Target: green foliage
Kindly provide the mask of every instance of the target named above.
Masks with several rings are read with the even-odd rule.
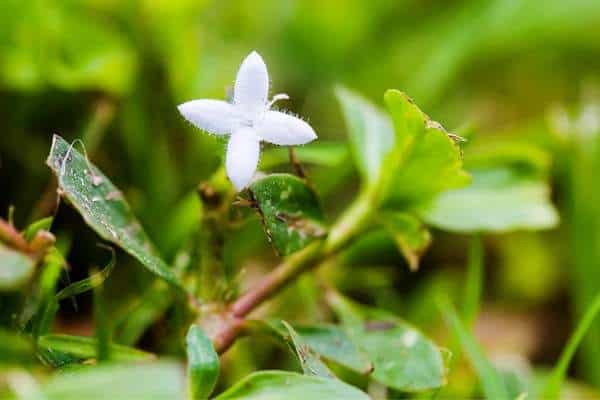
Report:
[[[0,329],[0,366],[4,364],[16,364],[21,363],[28,364],[32,361],[34,354],[34,348],[30,341],[26,339],[22,336],[14,333]]]
[[[410,269],[414,271],[418,268],[420,257],[427,249],[431,242],[431,234],[419,219],[409,214],[393,212],[387,212],[382,214],[381,219],[381,223],[385,229],[393,238],[398,248],[408,262]]]
[[[186,341],[188,365],[187,369],[189,393],[191,399],[207,399],[213,390],[217,381],[219,372],[219,359],[214,349],[211,341],[197,325],[191,325],[187,334]]]
[[[7,247],[0,242],[0,291],[12,290],[16,289],[28,281],[34,271],[35,261],[32,257]]]
[[[300,179],[294,176],[286,174],[273,174],[255,181],[250,187],[252,194],[262,218],[267,236],[277,251],[283,255],[287,255],[304,247],[315,239],[324,236],[326,232],[321,208],[317,197],[313,190]]]
[[[324,400],[345,399],[351,400],[358,399],[365,400],[370,397],[349,385],[333,379],[280,371],[261,371],[248,376],[214,399],[219,400],[244,399],[248,400],[269,398],[276,399],[283,398],[291,400],[302,400],[308,398],[319,398]]]
[[[59,136],[55,134],[47,164],[58,178],[59,186],[66,197],[82,216],[86,222],[91,227],[104,239],[116,244],[135,258],[152,272],[176,286],[180,285],[179,281],[170,268],[158,255],[146,233],[133,215],[121,192],[116,188],[100,170],[91,164],[87,158],[76,150]]]

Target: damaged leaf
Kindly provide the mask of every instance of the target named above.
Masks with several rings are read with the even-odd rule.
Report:
[[[277,251],[282,255],[290,254],[301,249],[316,238],[324,236],[326,232],[323,215],[318,199],[314,191],[299,178],[288,174],[273,174],[252,182],[250,189],[263,220],[263,224],[268,237]]]
[[[381,222],[385,229],[393,238],[398,249],[405,258],[412,272],[418,269],[420,258],[429,246],[431,242],[431,235],[428,229],[422,224],[420,220],[410,214],[391,212],[384,214],[381,218]]]

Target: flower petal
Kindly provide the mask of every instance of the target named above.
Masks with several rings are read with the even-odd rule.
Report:
[[[257,134],[264,140],[271,143],[279,145],[299,145],[307,143],[317,138],[316,134],[310,125],[301,119],[278,111],[267,111],[255,127]]]
[[[213,134],[219,135],[230,134],[238,125],[238,119],[236,118],[235,109],[232,104],[222,101],[216,100],[202,99],[200,100],[195,100],[184,103],[178,106],[178,109],[184,118],[197,127]]]
[[[242,63],[237,74],[234,90],[234,103],[249,109],[254,110],[266,106],[269,86],[269,80],[267,68],[261,56],[256,52],[252,52]]]
[[[260,139],[256,134],[253,128],[245,127],[235,130],[231,136],[227,147],[226,160],[226,168],[227,174],[236,189],[240,191],[246,187],[250,182],[256,170],[258,164],[260,149]]]

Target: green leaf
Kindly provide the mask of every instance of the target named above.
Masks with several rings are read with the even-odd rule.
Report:
[[[92,337],[88,337],[57,334],[52,334],[39,337],[38,342],[38,347],[49,352],[57,352],[81,360],[95,359],[97,354],[97,340]],[[133,348],[116,344],[110,344],[110,357],[112,361],[123,362],[128,362],[149,361],[156,357],[152,354]]]
[[[429,246],[431,242],[431,234],[423,224],[415,217],[409,214],[394,212],[386,212],[380,217],[381,223],[385,229],[394,239],[396,245],[407,261],[409,266],[412,271],[416,271],[418,269],[420,258]]]
[[[392,117],[395,133],[394,151],[386,158],[384,165],[385,174],[382,178],[384,185],[385,203],[394,208],[404,208],[411,207],[429,199],[447,190],[462,187],[470,181],[469,175],[463,170],[460,150],[458,146],[441,125],[431,119],[419,109],[409,97],[397,90],[388,90],[385,94],[384,98]]]
[[[287,255],[301,249],[317,238],[326,234],[323,215],[318,199],[314,191],[299,178],[288,174],[272,174],[253,182],[250,189],[263,219],[263,224],[269,239],[280,254]]]
[[[336,166],[343,162],[348,154],[348,148],[345,143],[323,142],[317,142],[294,148],[295,154],[299,161],[303,163],[312,164],[321,166],[332,167]],[[262,169],[269,169],[280,165],[289,163],[289,148],[277,146],[269,149],[264,152],[261,157],[260,164]]]
[[[424,206],[419,212],[427,223],[439,228],[456,232],[504,232],[522,229],[547,229],[556,226],[559,220],[559,215],[550,201],[550,192],[548,184],[540,180],[522,176],[517,172],[507,168],[494,168],[484,170],[472,171],[473,180],[471,185],[464,188],[445,192],[428,204]]]
[[[55,375],[44,384],[43,391],[48,400],[77,400],[84,399],[88,400],[129,399],[143,400],[148,399],[182,399],[184,395],[184,383],[181,368],[177,363],[167,362],[156,362],[156,363],[120,365],[114,364],[81,367],[77,369],[65,371]]]
[[[47,252],[42,265],[42,272],[39,281],[39,287],[36,294],[39,298],[38,303],[33,305],[37,312],[34,317],[32,323],[32,333],[34,338],[44,334],[49,330],[54,320],[55,315],[58,310],[58,303],[55,297],[55,292],[58,280],[66,262],[63,256],[57,248],[53,247]]]
[[[394,146],[394,134],[389,117],[379,110],[372,104],[346,88],[338,87],[335,92],[343,112],[348,130],[352,152],[359,171],[366,182],[375,182],[379,177],[384,159]]]
[[[449,301],[445,300],[440,302],[440,307],[447,324],[454,333],[461,345],[480,380],[485,397],[491,399],[508,399],[509,397],[502,377],[498,371],[492,366],[471,334],[464,325]]]
[[[484,278],[484,250],[482,240],[480,236],[476,235],[470,241],[467,265],[467,269],[463,293],[463,301],[462,316],[463,320],[467,326],[471,326],[478,314],[481,300]]]
[[[18,334],[1,329],[0,330],[0,364],[10,364],[14,363],[17,364],[30,363],[34,357],[34,351],[32,343],[22,336]]]
[[[281,323],[287,331],[287,338],[288,342],[293,349],[297,356],[303,370],[304,374],[308,375],[317,376],[328,378],[336,378],[333,374],[321,360],[319,356],[304,340],[294,329],[291,325],[284,321],[281,321]]]
[[[335,311],[341,319],[351,340],[368,358],[373,364],[374,370],[371,376],[375,380],[394,389],[405,392],[416,392],[438,388],[445,384],[445,369],[442,356],[438,347],[415,328],[393,315],[381,310],[359,306],[333,292],[328,294],[328,300]]]
[[[587,308],[584,315],[579,322],[575,330],[569,339],[557,363],[553,369],[544,386],[543,391],[543,397],[549,399],[559,399],[561,392],[561,387],[566,376],[567,370],[571,361],[572,360],[579,345],[582,341],[600,310],[600,294],[594,298],[592,303]]]
[[[219,373],[219,358],[210,339],[206,336],[199,326],[195,325],[191,325],[186,338],[188,365],[187,369],[190,398],[198,400],[207,399],[216,385]]]
[[[23,235],[25,239],[29,242],[34,238],[37,232],[42,230],[49,231],[53,222],[54,217],[50,216],[50,217],[43,218],[32,223],[23,231]]]
[[[357,348],[342,328],[331,324],[323,324],[321,325],[302,325],[294,327],[296,331],[302,338],[306,344],[316,352],[326,359],[333,361],[345,367],[355,371],[361,374],[367,374],[373,371],[373,366],[364,353]]]
[[[149,270],[177,287],[181,288],[179,281],[167,264],[160,258],[146,233],[132,213],[122,194],[98,168],[93,165],[81,154],[59,136],[55,134],[47,163],[57,177],[60,188],[66,197],[82,216],[88,225],[92,228],[104,239],[111,242],[120,247],[140,262]]]
[[[278,400],[305,400],[309,399],[330,400],[368,400],[369,398],[366,394],[355,388],[338,380],[283,371],[262,371],[251,374],[220,395],[214,400],[231,400],[235,399],[254,400]]]
[[[114,251],[111,247],[111,259],[105,268],[96,273],[93,274],[86,278],[72,284],[59,291],[55,296],[57,301],[60,301],[77,295],[96,288],[104,282],[112,272],[116,264],[116,256]]]
[[[34,272],[35,262],[33,258],[16,250],[11,249],[0,242],[0,291],[7,291],[17,289],[28,281]]]

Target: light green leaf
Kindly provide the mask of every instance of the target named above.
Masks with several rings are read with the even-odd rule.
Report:
[[[353,155],[359,171],[366,182],[373,182],[378,179],[384,159],[394,146],[394,134],[390,118],[379,110],[371,103],[347,89],[339,86],[335,92],[342,109],[346,122]]]
[[[60,251],[55,246],[47,252],[42,265],[42,271],[33,303],[32,307],[36,313],[35,313],[32,324],[32,333],[34,338],[44,334],[49,331],[54,320],[55,315],[58,310],[58,302],[56,301],[55,294],[57,284],[66,261]]]
[[[386,199],[385,203],[394,208],[407,208],[429,199],[446,190],[462,187],[470,181],[469,175],[463,170],[460,150],[458,146],[441,125],[431,119],[418,108],[408,96],[398,90],[388,90],[384,96],[386,104],[391,114],[395,132],[394,151],[385,159],[383,180]]]
[[[27,282],[34,272],[35,262],[33,258],[16,250],[11,249],[0,242],[0,291],[6,291],[16,289]]]
[[[250,189],[260,211],[265,229],[269,239],[280,254],[287,255],[301,249],[317,238],[326,234],[323,215],[318,199],[313,190],[297,177],[287,174],[273,174],[252,182]]]
[[[92,228],[104,239],[111,242],[120,247],[135,258],[149,270],[177,287],[182,286],[168,265],[160,258],[146,233],[132,213],[122,194],[98,168],[93,165],[81,154],[59,136],[55,134],[47,163],[57,177],[60,188],[66,197],[82,216],[88,225]]]
[[[473,183],[465,188],[444,192],[429,204],[424,206],[419,212],[427,223],[442,229],[458,232],[504,232],[522,229],[547,229],[556,226],[559,220],[558,214],[551,202],[548,184],[538,179],[533,179],[521,176],[515,171],[505,168],[495,168],[472,172]]]
[[[344,325],[351,340],[369,359],[373,364],[374,370],[371,376],[375,380],[394,389],[405,392],[416,392],[438,388],[445,384],[445,369],[442,356],[438,347],[415,328],[393,315],[381,310],[358,306],[336,293],[329,293],[328,299],[334,310],[342,320]]]
[[[211,341],[197,325],[191,325],[186,338],[188,365],[188,385],[191,399],[200,400],[207,399],[216,385],[219,373],[219,357],[215,351]]]
[[[295,352],[302,367],[304,374],[308,375],[317,376],[328,378],[336,378],[333,374],[321,360],[315,352],[294,329],[291,325],[284,321],[280,321],[287,331],[287,338],[288,342]]]
[[[14,363],[16,364],[29,363],[33,360],[34,352],[32,343],[22,336],[18,334],[1,329],[0,330],[0,364],[10,364]]]
[[[382,214],[380,220],[385,229],[393,238],[398,248],[407,261],[410,268],[413,272],[418,269],[420,258],[429,246],[431,242],[431,234],[423,224],[415,217],[409,214],[394,212],[387,212]]]
[[[326,359],[330,360],[357,372],[361,374],[367,374],[373,371],[373,366],[364,353],[357,348],[342,328],[331,324],[324,324],[320,325],[306,325],[294,326],[297,332],[309,347]]]
[[[23,231],[23,235],[25,239],[29,242],[34,238],[37,232],[42,230],[49,231],[52,224],[54,218],[51,216],[44,218],[40,219],[32,223]]]
[[[366,394],[355,388],[338,380],[283,371],[262,371],[251,374],[217,397],[215,400],[231,400],[235,399],[254,400],[305,400],[309,399],[330,400],[368,400],[369,398]]]
[[[466,328],[451,304],[446,300],[439,303],[448,327],[454,332],[481,382],[483,391],[486,398],[500,400],[509,398],[502,376],[498,372],[487,359],[485,355],[471,334]]]
[[[38,342],[38,347],[49,352],[58,352],[68,356],[82,360],[95,359],[97,350],[97,339],[90,337],[77,336],[58,334],[52,334],[39,337]],[[111,361],[128,362],[147,361],[156,358],[153,354],[149,353],[133,348],[116,344],[111,344],[110,349]]]
[[[44,384],[42,391],[49,400],[78,400],[82,399],[91,400],[132,399],[140,400],[151,399],[182,399],[184,395],[184,389],[183,374],[179,365],[171,362],[157,362],[155,363],[122,365],[118,364],[110,364],[82,367],[56,374]]]

